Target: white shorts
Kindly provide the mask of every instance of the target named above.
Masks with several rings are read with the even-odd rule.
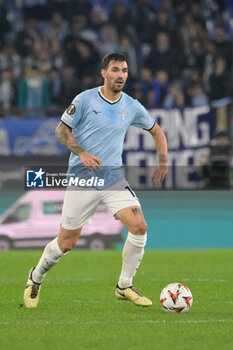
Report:
[[[73,189],[67,189],[64,199],[61,222],[62,227],[69,230],[73,230],[81,227],[85,224],[91,223],[94,214],[96,209],[99,204],[104,204],[110,212],[114,215],[120,210],[132,206],[140,206],[138,199],[135,194],[130,187],[127,181],[123,180],[117,184],[117,190],[113,190],[116,188],[116,185],[112,186],[111,189],[105,190],[95,190]]]

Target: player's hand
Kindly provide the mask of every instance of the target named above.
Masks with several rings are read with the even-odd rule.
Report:
[[[93,171],[96,172],[96,169],[100,170],[100,164],[102,164],[102,160],[100,158],[85,151],[79,155],[79,156],[81,160],[88,170],[91,172]]]
[[[164,164],[159,166],[159,168],[158,168],[153,171],[152,180],[152,184],[153,186],[157,186],[160,185],[168,171],[168,166],[165,162]]]

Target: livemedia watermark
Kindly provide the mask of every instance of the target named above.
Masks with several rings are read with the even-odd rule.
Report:
[[[99,188],[104,187],[105,183],[105,179],[93,175],[88,177],[76,176],[73,174],[69,174],[62,172],[49,172],[45,170],[42,167],[38,169],[32,169],[26,170],[26,174],[25,189],[29,190],[36,189],[46,188],[47,189],[55,189],[71,187],[86,188]]]

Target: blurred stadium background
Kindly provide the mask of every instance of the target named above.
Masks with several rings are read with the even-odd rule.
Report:
[[[129,180],[138,193],[150,231],[149,249],[182,248],[233,248],[232,223],[233,196],[232,189],[233,90],[232,68],[233,28],[233,4],[231,0],[134,0],[130,1],[98,0],[51,1],[41,0],[0,0],[0,215],[24,193],[25,183],[25,166],[40,167],[44,165],[67,165],[68,153],[55,139],[54,131],[64,110],[80,91],[103,84],[99,73],[101,57],[112,51],[121,51],[128,57],[130,72],[125,92],[136,98],[145,106],[167,134],[169,150],[169,173],[163,187],[156,190],[145,190],[145,184],[149,182],[151,169],[156,163],[156,156],[150,134],[135,128],[129,131],[126,138],[123,157],[125,166],[137,166],[137,172],[129,170]],[[30,226],[30,211],[21,210],[17,214],[17,221]],[[0,226],[0,239],[5,235]]]

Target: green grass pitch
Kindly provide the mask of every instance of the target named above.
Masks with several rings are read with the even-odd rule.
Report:
[[[14,349],[33,349],[37,350],[70,349],[132,350],[151,349],[199,349],[233,349],[233,250],[177,251],[147,251],[140,268],[134,281],[135,286],[141,288],[142,292],[154,302],[153,306],[149,308],[137,307],[129,302],[117,300],[114,295],[114,291],[121,267],[121,252],[116,250],[99,252],[85,251],[72,251],[61,260],[47,275],[42,287],[39,305],[37,309],[28,309],[19,306],[22,302],[23,292],[29,268],[35,264],[41,255],[41,251],[13,251],[0,253],[0,350]],[[164,286],[172,282],[180,282],[186,284],[191,289],[194,299],[193,306],[188,313],[180,314],[164,312],[159,303],[159,295]]]

